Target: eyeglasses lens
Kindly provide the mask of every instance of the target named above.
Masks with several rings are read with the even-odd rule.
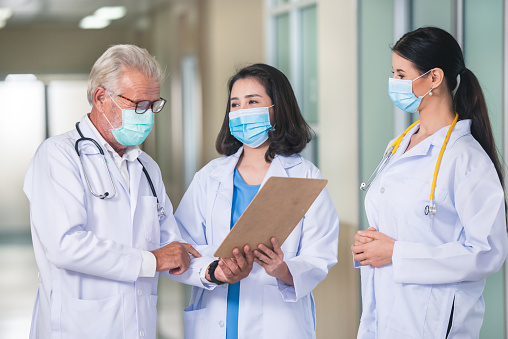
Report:
[[[154,113],[156,113],[160,112],[163,108],[165,104],[166,101],[164,99],[160,99],[153,102],[153,104],[152,109]]]

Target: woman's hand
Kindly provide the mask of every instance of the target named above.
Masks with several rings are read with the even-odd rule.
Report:
[[[233,251],[234,258],[221,258],[217,267],[214,273],[216,279],[223,282],[231,284],[235,283],[247,277],[250,273],[252,269],[254,259],[253,254],[248,245],[244,246],[245,257],[237,247]],[[207,270],[206,275],[206,279],[210,281],[210,277]]]
[[[369,265],[375,267],[381,267],[392,263],[392,258],[395,241],[393,239],[371,227],[365,231],[358,231],[355,237],[355,243],[350,247],[353,253],[354,259],[364,266]]]
[[[358,232],[355,235],[355,241],[354,245],[359,245],[367,243],[373,241],[374,239],[363,235]],[[374,227],[370,227],[367,231],[377,231]]]
[[[280,280],[287,284],[292,286],[294,285],[293,278],[286,263],[283,261],[284,255],[275,237],[271,237],[271,242],[273,246],[273,251],[267,247],[263,244],[258,244],[258,249],[254,250],[254,261],[264,268],[267,274]]]

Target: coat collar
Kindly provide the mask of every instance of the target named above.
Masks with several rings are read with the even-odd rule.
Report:
[[[121,185],[126,192],[130,191],[127,188],[125,181],[119,169],[110,153],[103,143],[105,142],[101,135],[93,125],[87,113],[82,119],[79,125],[79,127],[84,136],[88,138],[92,138],[97,141],[103,150],[104,155],[109,170],[111,174]],[[116,187],[117,193],[118,194],[119,187]],[[95,150],[95,147],[92,148]]]
[[[242,145],[235,154],[217,159],[217,160],[214,164],[214,168],[210,172],[210,176],[218,181],[226,187],[233,186],[233,180],[234,170],[243,151],[243,147]],[[302,163],[302,159],[300,155],[296,154],[295,155],[287,156],[276,155],[271,164],[263,180],[263,185],[268,178],[273,176],[286,177],[288,176],[287,171],[290,168],[298,165]]]
[[[432,135],[421,142],[409,151],[404,153],[409,143],[412,136],[419,130],[420,124],[418,124],[410,130],[403,139],[396,153],[397,157],[404,157],[422,155],[428,154],[432,146],[437,148],[441,148],[448,132],[449,126],[445,126]],[[471,133],[471,119],[465,119],[457,122],[452,131],[446,147],[447,149],[452,147],[456,141],[462,137]]]

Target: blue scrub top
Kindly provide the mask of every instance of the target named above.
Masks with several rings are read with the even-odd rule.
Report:
[[[250,185],[246,184],[235,166],[234,175],[234,183],[231,220],[230,227],[231,229],[243,213],[254,197],[257,193],[261,185]],[[230,284],[228,288],[227,309],[226,334],[227,339],[238,339],[238,317],[239,305],[240,281],[234,284]]]

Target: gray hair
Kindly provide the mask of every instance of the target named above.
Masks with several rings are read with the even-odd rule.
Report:
[[[119,82],[126,68],[132,68],[141,71],[148,77],[161,84],[163,77],[163,72],[154,57],[150,55],[146,49],[133,45],[121,44],[112,46],[106,50],[100,58],[94,64],[90,73],[88,81],[87,96],[89,102],[93,107],[93,98],[94,92],[97,87],[103,87],[111,93],[118,93],[119,89]]]

